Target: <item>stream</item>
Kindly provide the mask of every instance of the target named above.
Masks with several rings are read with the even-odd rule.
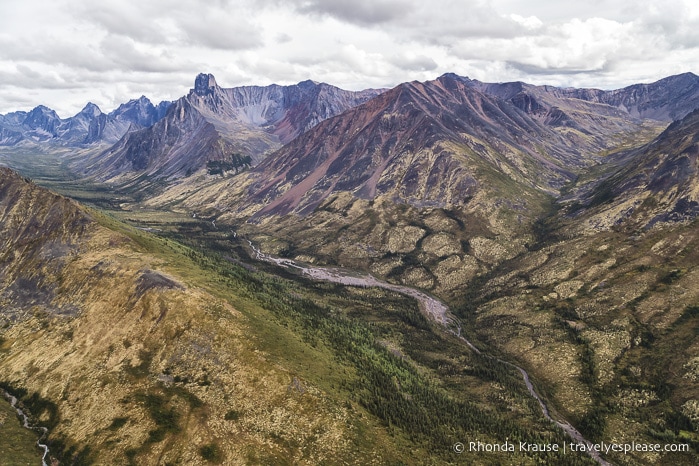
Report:
[[[36,444],[44,451],[42,458],[42,466],[48,466],[46,460],[49,454],[49,449],[47,445],[41,442],[47,437],[48,429],[44,427],[37,427],[30,425],[28,416],[23,411],[21,408],[17,407],[18,399],[5,391],[3,393],[5,397],[10,403],[22,420],[24,428],[31,430],[38,431],[42,433]]]
[[[410,287],[384,282],[369,274],[335,268],[313,267],[289,259],[279,258],[263,253],[248,240],[256,259],[283,267],[287,267],[295,269],[314,280],[331,282],[350,286],[383,288],[409,296],[417,300],[421,311],[455,335],[476,353],[514,368],[520,372],[529,393],[538,403],[545,418],[556,425],[564,431],[577,443],[586,445],[586,453],[602,466],[611,466],[611,464],[602,458],[599,453],[592,448],[593,444],[585,438],[578,430],[565,420],[557,420],[552,417],[544,401],[536,391],[526,370],[519,366],[491,355],[484,354],[466,338],[461,335],[461,326],[457,318],[450,313],[449,309],[444,303],[425,293]],[[449,327],[454,326],[456,330]]]

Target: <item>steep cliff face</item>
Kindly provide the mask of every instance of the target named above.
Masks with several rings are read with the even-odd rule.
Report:
[[[39,140],[52,138],[58,135],[57,131],[60,124],[60,119],[55,112],[47,107],[40,105],[29,112],[23,122],[23,123],[29,130],[31,135]]]
[[[213,75],[200,74],[195,81],[195,86],[188,96],[190,103],[215,123],[223,119],[236,120],[244,124],[260,128],[277,137],[279,143],[284,144],[326,119],[339,114],[368,100],[379,94],[381,90],[346,91],[330,85],[307,80],[292,86],[247,86],[225,89],[218,86]]]
[[[21,132],[4,127],[0,127],[0,145],[11,146],[18,144],[22,140],[24,136]]]
[[[98,120],[102,113],[98,106],[89,102],[80,112],[73,117],[67,120],[64,124],[64,129],[60,137],[66,142],[77,144],[90,142],[90,127],[93,122]],[[93,141],[98,141],[99,137],[96,133]]]
[[[113,144],[119,141],[127,132],[149,127],[163,118],[172,102],[164,101],[160,102],[157,106],[144,96],[137,99],[133,99],[126,103],[122,104],[116,109],[106,115],[99,110],[88,122],[87,134],[82,133],[83,138],[80,142],[84,144],[103,143]]]

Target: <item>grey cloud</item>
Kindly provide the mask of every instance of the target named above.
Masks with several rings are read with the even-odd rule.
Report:
[[[0,96],[0,105],[5,108],[9,109],[4,115],[22,108],[32,108],[36,106],[36,101],[33,96],[29,96],[22,94],[8,94]]]
[[[391,63],[401,69],[409,71],[431,71],[438,68],[438,64],[430,57],[423,55],[414,56],[398,55],[400,56],[395,56],[390,59]]]
[[[284,33],[280,33],[282,34],[278,34],[275,38],[275,42],[278,44],[282,44],[291,42],[293,39],[291,35]]]
[[[298,11],[304,13],[312,13],[330,16],[342,21],[360,25],[372,25],[381,24],[397,20],[408,14],[414,7],[413,3],[407,0],[356,0],[352,2],[348,2],[343,0],[311,0],[309,1],[295,1]]]
[[[633,79],[660,78],[659,73],[694,71],[699,60],[699,26],[696,12],[688,14],[692,0],[670,0],[662,4],[648,0],[592,0],[574,5],[552,0],[525,2],[521,0],[373,0],[254,0],[103,0],[96,2],[85,0],[16,2],[15,15],[0,16],[0,103],[17,97],[34,98],[33,103],[57,104],[72,111],[92,99],[104,109],[142,94],[154,99],[178,97],[187,92],[197,72],[211,70],[224,85],[288,83],[312,79],[352,88],[387,86],[414,79],[430,79],[448,70],[490,81],[517,79],[551,83],[598,82],[610,87],[616,82],[629,83]]]
[[[466,2],[454,1],[446,1],[437,8],[431,8],[429,4],[425,3],[419,17],[413,19],[412,23],[407,25],[417,34],[430,42],[445,45],[449,45],[453,39],[478,37],[497,38],[510,38],[532,34],[524,26],[510,18],[497,13],[489,3],[478,0]],[[428,20],[422,23],[421,18],[425,16]]]
[[[668,46],[675,48],[694,47],[699,46],[699,18],[691,15],[686,4],[680,1],[669,1],[662,4],[662,8],[658,8],[651,6],[641,11],[639,17],[635,22],[635,27],[638,34],[655,36],[659,39],[666,41]]]
[[[179,18],[178,25],[185,33],[187,42],[192,45],[198,45],[225,50],[239,50],[252,49],[263,45],[260,28],[250,23],[243,17],[237,17],[223,12],[211,11],[203,16],[190,16]]]
[[[0,71],[0,89],[17,88],[46,89],[70,89],[75,88],[80,85],[69,79],[64,79],[54,73],[45,73],[24,65],[19,65],[15,71],[4,70]]]
[[[224,1],[210,2],[183,1],[175,3],[149,1],[138,3],[96,3],[85,10],[86,18],[96,23],[111,35],[120,35],[145,44],[158,45],[189,45],[228,50],[239,50],[257,47],[262,44],[260,29],[251,24],[247,19],[254,16],[245,5],[237,1],[234,5]]]
[[[132,38],[141,42],[155,44],[165,43],[172,40],[161,28],[156,20],[159,16],[157,11],[149,10],[147,1],[137,5],[127,2],[96,2],[89,3],[82,12],[84,19],[90,23],[99,25],[107,32],[112,35],[119,35]]]
[[[601,66],[589,67],[579,67],[567,65],[565,66],[551,66],[543,67],[535,65],[512,60],[509,60],[504,63],[508,66],[528,75],[541,75],[545,76],[564,75],[575,75],[587,73],[608,71],[613,66],[611,61],[605,60]]]
[[[24,78],[35,79],[40,79],[44,77],[43,74],[28,66],[20,64],[17,67],[18,74]]]
[[[180,71],[189,67],[190,62],[174,55],[166,50],[140,49],[136,46],[136,42],[128,38],[117,36],[109,36],[101,42],[100,49],[109,60],[117,65],[122,69],[154,73]]]
[[[621,21],[630,21],[638,17],[638,8],[642,0],[592,0],[573,2],[567,2],[558,0],[516,1],[497,1],[510,12],[524,16],[535,16],[545,22],[556,22],[567,21],[571,18],[577,18],[582,20],[595,17],[601,17]]]
[[[479,0],[444,0],[437,3],[417,0],[359,0],[352,2],[341,0],[290,0],[298,13],[330,16],[340,21],[364,27],[379,26],[400,40],[419,40],[427,43],[447,45],[455,38],[483,36],[488,37],[512,37],[528,32],[520,24],[509,18],[498,14],[487,1]],[[267,5],[287,5],[279,0],[264,0]]]
[[[106,58],[99,48],[99,40],[95,43],[88,43],[73,41],[60,37],[55,38],[49,41],[33,37],[22,39],[4,36],[0,38],[0,58],[17,62],[27,62],[42,63],[48,66],[64,65],[68,67],[104,72],[114,69],[116,65]]]

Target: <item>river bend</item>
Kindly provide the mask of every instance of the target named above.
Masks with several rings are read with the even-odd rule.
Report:
[[[565,420],[557,420],[552,417],[544,401],[536,391],[526,370],[515,364],[484,353],[480,350],[461,334],[461,326],[456,317],[452,315],[446,305],[432,296],[413,288],[389,283],[378,279],[370,274],[329,267],[313,267],[290,259],[280,258],[263,253],[248,240],[249,245],[253,249],[255,259],[274,264],[278,266],[292,268],[315,280],[331,282],[350,286],[383,288],[409,296],[417,300],[421,311],[430,318],[443,326],[453,333],[472,350],[477,353],[509,366],[519,371],[530,395],[537,401],[545,418],[554,423],[565,432],[577,443],[586,444],[586,453],[602,466],[611,466],[609,462],[603,459],[598,452],[594,451],[592,443],[586,439],[578,430]]]

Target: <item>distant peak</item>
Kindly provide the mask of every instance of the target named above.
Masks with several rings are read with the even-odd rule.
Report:
[[[303,87],[309,87],[318,86],[320,83],[317,82],[309,79],[310,80],[305,80],[298,83],[298,86]]]
[[[675,77],[688,78],[696,79],[698,76],[692,72],[687,72],[676,75]]]
[[[194,92],[199,95],[205,95],[212,92],[210,91],[218,86],[215,79],[212,74],[200,73],[195,80]]]
[[[679,74],[670,76],[661,79],[649,85],[658,84],[669,84],[673,85],[682,84],[695,84],[699,82],[699,76],[691,72],[687,72]],[[646,84],[634,84],[627,87],[639,86],[648,85]]]
[[[676,76],[678,78],[684,80],[688,80],[694,82],[699,81],[699,76],[691,72],[687,72]]]
[[[43,105],[38,105],[29,112],[27,113],[26,120],[27,122],[32,121],[39,121],[36,119],[41,119],[45,118],[56,119],[56,120],[60,119],[56,112],[52,109]]]
[[[43,105],[39,105],[32,109],[30,113],[56,113],[52,109]]]
[[[147,106],[152,105],[151,101],[146,97],[142,96],[137,99],[130,99],[127,103],[123,104],[120,105],[119,108],[130,108],[136,106]]]
[[[91,102],[88,102],[82,110],[83,113],[101,113],[101,111],[97,105]]]
[[[451,72],[444,74],[437,79],[450,79],[465,82],[471,82],[470,78],[466,77],[463,77]]]

